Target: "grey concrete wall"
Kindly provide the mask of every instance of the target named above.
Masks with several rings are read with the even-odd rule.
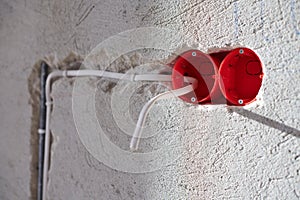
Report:
[[[0,71],[1,110],[0,171],[0,199],[29,199],[35,197],[36,162],[36,143],[37,109],[38,97],[30,95],[36,87],[33,68],[34,64],[45,55],[56,53],[59,59],[64,58],[71,50],[86,55],[99,43],[111,36],[132,28],[150,26],[171,28],[184,36],[178,45],[194,44],[203,51],[216,47],[243,45],[253,49],[259,54],[265,66],[265,79],[262,88],[262,97],[257,105],[242,110],[219,106],[213,108],[187,105],[179,100],[164,101],[156,105],[153,112],[148,119],[148,127],[160,134],[143,141],[143,148],[150,150],[168,142],[168,136],[175,136],[181,144],[180,151],[168,152],[179,156],[171,164],[155,172],[135,174],[116,170],[95,159],[86,149],[78,136],[72,114],[73,81],[60,80],[55,83],[53,89],[54,104],[51,127],[53,137],[52,152],[49,176],[50,180],[48,192],[49,199],[300,199],[300,136],[299,131],[300,95],[299,46],[300,28],[300,4],[297,0],[283,1],[260,0],[256,1],[117,1],[56,1],[1,1],[0,6]],[[102,122],[109,138],[125,150],[130,137],[120,135],[111,115],[101,115],[101,113],[111,113],[110,106],[111,97],[117,86],[110,92],[101,89],[101,84],[97,94],[98,117]],[[143,62],[159,57],[161,52],[142,52]],[[131,113],[135,119],[142,104],[142,102]],[[161,41],[159,34],[153,41]],[[157,137],[165,139],[159,143]]]

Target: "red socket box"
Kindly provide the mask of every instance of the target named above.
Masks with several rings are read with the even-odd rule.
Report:
[[[195,104],[218,104],[225,103],[229,105],[242,106],[247,105],[256,100],[256,97],[261,87],[263,76],[263,69],[261,61],[254,51],[248,48],[241,47],[230,50],[223,50],[208,54],[206,54],[198,50],[189,50],[181,54],[175,59],[172,71],[172,81],[173,89],[177,89],[185,86],[187,83],[184,82],[184,76],[188,76],[196,78],[198,81],[198,86],[194,91],[179,97],[184,101]]]

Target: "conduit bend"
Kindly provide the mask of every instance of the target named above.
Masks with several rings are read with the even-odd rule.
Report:
[[[130,144],[130,150],[135,151],[138,149],[139,142],[141,137],[142,129],[143,127],[148,113],[151,108],[157,100],[170,98],[175,96],[176,97],[186,94],[193,91],[197,88],[197,80],[191,77],[184,77],[184,81],[191,84],[182,88],[165,92],[158,95],[149,100],[143,107],[139,115],[135,130],[132,138]]]
[[[46,83],[46,115],[45,138],[44,154],[43,177],[43,182],[42,199],[46,200],[46,192],[48,179],[47,175],[48,171],[50,138],[50,123],[51,105],[52,103],[50,95],[51,91],[51,83],[54,78],[63,77],[88,77],[92,76],[97,77],[102,77],[114,79],[120,79],[130,81],[148,81],[169,82],[173,81],[171,75],[153,74],[127,74],[121,73],[111,72],[100,70],[68,70],[62,71],[58,70],[50,73],[47,78]],[[140,113],[136,127],[132,138],[130,144],[130,149],[134,151],[138,149],[142,128],[145,122],[147,114],[151,108],[157,100],[170,98],[175,96],[176,97],[186,94],[193,91],[197,88],[197,80],[191,77],[184,77],[184,81],[189,84],[185,87],[174,90],[171,90],[160,94],[154,97],[145,104]]]

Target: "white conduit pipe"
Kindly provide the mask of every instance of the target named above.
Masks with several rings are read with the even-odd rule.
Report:
[[[134,133],[130,143],[130,149],[135,152],[138,148],[139,143],[141,136],[142,131],[141,130],[143,127],[148,113],[151,108],[157,100],[170,98],[175,96],[177,97],[188,93],[194,91],[195,88],[196,90],[197,84],[197,80],[193,78],[189,77],[184,77],[184,82],[193,83],[189,85],[178,89],[165,92],[158,95],[149,100],[143,107],[139,115],[139,116]]]
[[[46,200],[46,193],[48,178],[48,170],[50,138],[50,123],[51,105],[52,103],[50,95],[51,91],[51,82],[54,78],[61,77],[86,77],[91,76],[125,80],[132,81],[152,81],[171,82],[172,80],[171,75],[151,74],[141,74],[143,75],[135,74],[127,74],[111,72],[100,70],[68,70],[62,71],[58,70],[54,71],[48,75],[46,83],[46,117],[45,140],[44,158],[43,181],[43,200]],[[152,106],[157,100],[164,99],[176,96],[180,96],[188,93],[194,91],[197,86],[197,80],[191,77],[184,77],[184,81],[191,84],[182,88],[165,92],[154,97],[149,101],[144,106],[141,111],[139,117],[130,145],[130,150],[137,150],[139,142],[141,135],[141,131],[149,111]]]

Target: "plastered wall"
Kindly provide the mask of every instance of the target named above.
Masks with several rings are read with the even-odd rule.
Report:
[[[214,107],[192,106],[175,99],[162,101],[155,106],[153,112],[149,114],[147,125],[156,135],[142,141],[142,147],[146,152],[170,144],[169,138],[175,138],[177,146],[167,152],[175,157],[174,161],[156,171],[147,173],[128,173],[111,168],[98,160],[88,152],[77,133],[73,117],[72,104],[74,80],[60,79],[53,86],[53,106],[51,129],[53,135],[52,152],[49,175],[50,182],[47,192],[49,199],[219,199],[300,199],[300,135],[299,131],[300,95],[299,46],[300,28],[300,4],[297,0],[279,1],[262,0],[254,1],[105,1],[79,1],[0,1],[0,71],[1,110],[0,171],[0,199],[35,199],[37,152],[37,138],[35,130],[37,126],[38,85],[35,80],[33,65],[40,59],[47,55],[56,53],[58,60],[62,60],[71,50],[85,56],[102,41],[121,32],[139,27],[151,26],[172,29],[180,35],[179,39],[170,34],[169,41],[174,47],[189,46],[205,51],[216,47],[245,46],[254,50],[260,57],[264,65],[265,76],[259,101],[253,106],[243,109],[230,108],[223,105]],[[97,115],[109,139],[126,151],[130,136],[123,135],[113,120],[111,104],[112,95],[123,85],[117,84],[109,92],[105,81],[92,80],[90,83],[96,87]],[[145,86],[137,92],[138,97],[132,99],[135,103],[130,108],[131,117],[136,120],[139,110],[147,98],[157,92],[154,86]],[[158,60],[167,60],[169,54],[163,51],[153,49],[148,51],[137,51],[139,63],[154,62]],[[129,66],[133,67],[131,55],[127,55],[118,63],[126,63],[129,59]],[[158,35],[148,40],[154,43],[162,42],[162,36]]]

